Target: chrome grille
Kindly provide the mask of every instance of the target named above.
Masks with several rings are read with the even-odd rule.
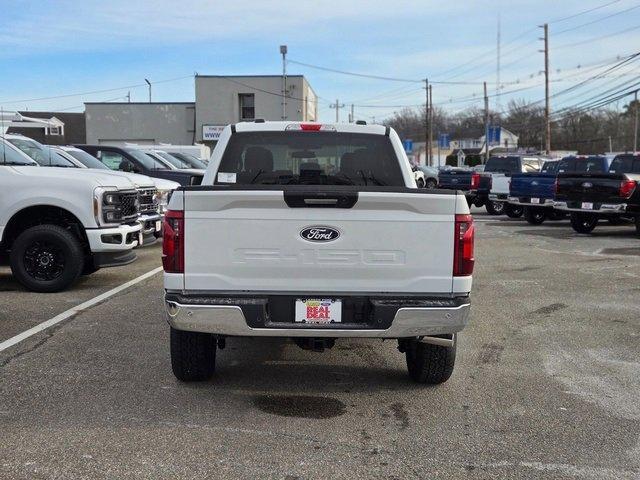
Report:
[[[142,214],[146,214],[157,213],[157,205],[154,199],[157,192],[156,188],[142,188],[138,190],[138,195],[140,206],[138,211]]]

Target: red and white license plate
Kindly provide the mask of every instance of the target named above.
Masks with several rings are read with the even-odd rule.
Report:
[[[295,305],[295,323],[326,324],[333,323],[341,323],[341,316],[342,312],[341,305],[341,300],[329,299],[297,299]]]
[[[531,198],[531,204],[540,204],[540,199],[538,198]]]
[[[582,202],[582,209],[589,210],[593,210],[594,206],[592,202]]]

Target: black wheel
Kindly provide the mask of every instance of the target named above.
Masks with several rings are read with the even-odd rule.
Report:
[[[426,182],[425,187],[429,189],[433,189],[437,187],[437,181],[434,179],[430,179],[432,178],[426,180]]]
[[[523,214],[525,219],[529,224],[536,225],[540,225],[545,221],[546,217],[546,211],[542,208],[528,207],[524,207],[524,211]]]
[[[598,221],[598,217],[592,214],[587,213],[575,212],[571,212],[571,223],[572,227],[576,232],[585,234],[590,233],[594,230],[597,225]]]
[[[519,205],[505,204],[504,207],[504,211],[509,218],[518,218],[522,216],[523,214],[523,207]]]
[[[84,265],[84,254],[79,240],[70,232],[64,228],[56,225],[39,225],[30,228],[21,233],[15,240],[12,246],[10,256],[10,265],[14,276],[27,289],[38,292],[57,292],[65,289],[77,280],[81,273]]]
[[[491,215],[501,215],[504,213],[505,209],[505,202],[494,202],[489,200],[485,204],[486,211]]]
[[[417,183],[418,188],[424,188],[425,186],[425,181],[421,178],[419,178],[416,183]]]
[[[170,328],[170,344],[172,369],[174,374],[177,379],[185,382],[192,381],[201,381],[211,378],[215,370],[216,346],[216,339],[212,334],[196,332],[183,331]]]
[[[446,382],[450,377],[454,370],[456,351],[456,346],[448,347],[437,345],[422,343],[416,340],[412,340],[407,343],[405,355],[409,375],[414,382],[426,384],[440,384]]]

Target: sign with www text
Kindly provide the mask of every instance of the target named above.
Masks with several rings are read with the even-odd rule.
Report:
[[[217,125],[203,125],[203,129],[202,134],[203,141],[218,141],[221,134],[225,126]]]

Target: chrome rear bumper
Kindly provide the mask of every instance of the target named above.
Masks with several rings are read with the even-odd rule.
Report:
[[[296,328],[252,328],[248,324],[241,308],[236,305],[184,305],[174,301],[165,300],[165,306],[167,321],[174,329],[230,336],[285,337],[376,338],[405,338],[459,333],[468,323],[470,312],[470,302],[454,307],[414,308],[399,308],[390,327],[386,329],[376,329]]]

